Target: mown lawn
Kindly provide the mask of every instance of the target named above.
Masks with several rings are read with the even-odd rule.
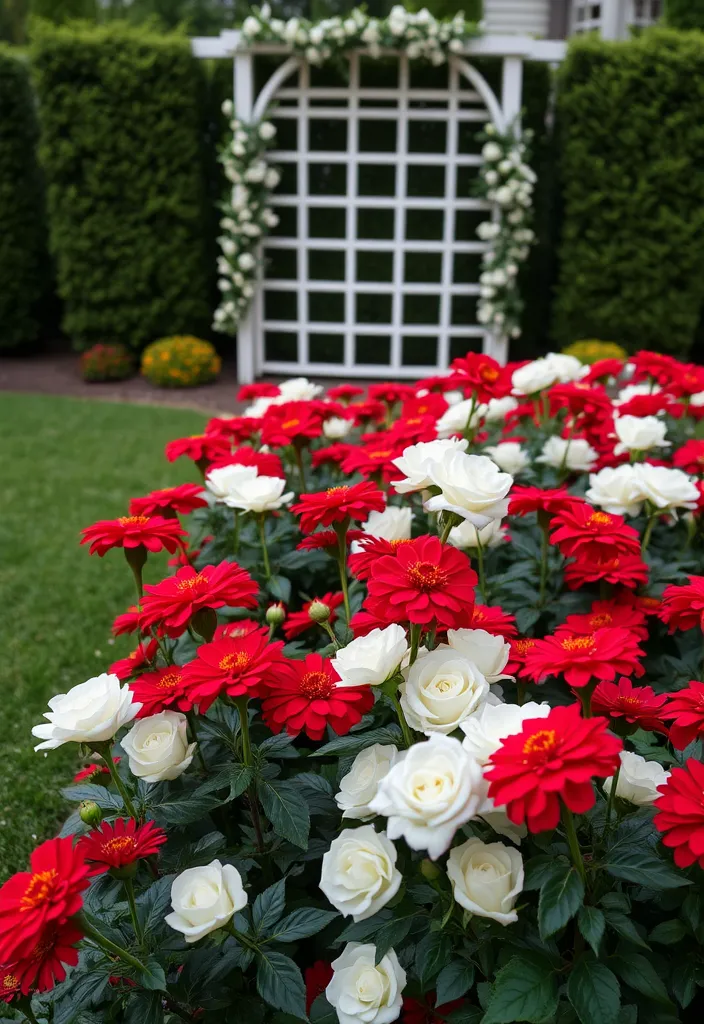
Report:
[[[0,880],[24,866],[31,849],[54,831],[66,811],[57,790],[69,782],[76,766],[76,747],[68,746],[47,754],[34,752],[30,727],[40,721],[48,698],[100,672],[132,648],[131,638],[111,639],[111,620],[134,599],[131,575],[120,551],[111,552],[103,559],[92,557],[78,544],[80,529],[96,520],[125,514],[128,498],[197,477],[190,462],[167,463],[162,452],[168,439],[201,431],[206,417],[192,411],[2,393],[0,397],[0,750]],[[155,581],[166,572],[165,558],[151,558],[144,575],[147,582]]]

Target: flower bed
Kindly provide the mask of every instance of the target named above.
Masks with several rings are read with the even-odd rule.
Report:
[[[448,374],[418,383],[322,389],[303,379],[243,388],[249,407],[242,416],[211,419],[202,435],[171,441],[165,456],[192,459],[203,481],[134,498],[123,517],[88,526],[82,540],[100,557],[122,547],[140,599],[114,621],[114,633],[136,633],[134,654],[50,702],[47,721],[33,729],[41,751],[76,742],[85,763],[64,795],[78,805],[59,837],[37,847],[28,873],[15,874],[0,890],[0,952],[4,1000],[32,1022],[195,1021],[429,1023],[688,1021],[704,978],[704,801],[703,732],[701,535],[704,369],[644,351],[627,364],[612,358],[587,367],[565,354],[503,368],[484,355],[456,360]],[[143,583],[150,552],[170,552],[173,574],[160,582]]]

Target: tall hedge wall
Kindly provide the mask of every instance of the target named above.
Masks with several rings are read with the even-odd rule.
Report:
[[[42,186],[35,154],[37,131],[34,103],[26,60],[0,44],[0,349],[9,349],[35,340],[39,331],[39,307],[48,270],[45,245]]]
[[[553,335],[563,343],[590,336],[617,341],[632,347],[660,348],[685,355],[694,339],[704,298],[704,34],[654,30],[626,42],[604,42],[592,36],[574,41],[560,76],[558,103],[560,126],[560,166],[564,203],[563,235],[560,250],[560,273],[554,309]]]
[[[685,30],[696,29],[704,29],[704,0],[666,0],[665,13],[667,22],[671,27]]]
[[[182,332],[197,333],[207,329],[210,316],[209,287],[211,280],[204,229],[205,175],[201,136],[201,72],[184,36],[156,35],[118,23],[102,27],[75,24],[59,27],[43,24],[35,31],[33,61],[39,99],[42,130],[40,153],[47,180],[51,247],[57,263],[58,291],[64,302],[64,329],[79,349],[99,340],[121,341],[137,348],[159,335]]]

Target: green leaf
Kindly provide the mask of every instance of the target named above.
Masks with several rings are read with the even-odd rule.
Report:
[[[428,984],[438,973],[448,960],[451,952],[451,942],[449,936],[441,931],[434,931],[426,934],[417,945],[415,955],[415,969],[423,989],[427,988]],[[377,963],[379,958],[377,953]]]
[[[334,754],[342,756],[352,756],[374,744],[398,744],[401,739],[400,729],[394,725],[357,733],[351,733],[333,740],[312,752],[311,756],[316,757]]]
[[[407,936],[413,924],[419,917],[416,909],[412,914],[402,917],[394,916],[391,920],[384,924],[375,932],[374,937],[376,948],[376,957],[377,963],[385,956],[390,949],[399,945]]]
[[[137,899],[138,916],[146,937],[148,938],[163,927],[165,915],[170,911],[171,893],[171,887],[175,876],[171,875],[159,879],[155,882],[143,893]]]
[[[699,969],[697,962],[690,959],[686,959],[678,962],[673,966],[671,980],[672,990],[679,1005],[685,1008],[692,1002],[696,993],[697,981]]]
[[[149,991],[162,992],[166,992],[166,979],[164,970],[160,963],[153,957],[149,957],[143,961],[147,970],[139,972],[137,976],[142,987]]]
[[[633,989],[650,999],[665,1005],[671,1005],[667,990],[662,980],[649,960],[641,954],[629,952],[627,954],[611,957],[610,961],[615,971],[623,981]]]
[[[547,879],[540,892],[538,914],[540,934],[543,939],[547,938],[563,928],[579,909],[584,900],[584,886],[581,878],[573,866],[566,865],[565,870]]]
[[[222,805],[222,801],[214,796],[206,794],[200,794],[197,790],[189,794],[173,792],[169,799],[152,808],[156,821],[163,825],[182,826],[207,818],[212,810]]]
[[[284,731],[283,733],[267,737],[258,747],[258,752],[268,757],[274,757],[290,759],[300,757],[299,753],[293,745],[294,738]]]
[[[599,955],[599,946],[605,930],[605,917],[603,912],[595,907],[587,906],[582,906],[579,910],[577,919],[580,932],[597,956]]]
[[[291,581],[282,575],[272,575],[267,582],[267,587],[271,596],[285,604],[289,604],[291,597]]]
[[[662,922],[655,926],[649,934],[649,938],[652,942],[664,945],[670,945],[675,944],[683,939],[688,934],[684,925],[679,919],[673,919],[671,920]]]
[[[241,763],[234,763],[214,769],[216,773],[195,792],[199,797],[229,788],[229,792],[225,802],[230,802],[242,795],[253,781],[254,775],[252,768]]]
[[[271,1006],[306,1021],[305,1002],[305,985],[299,967],[288,957],[275,951],[263,950],[257,954],[257,990],[261,998]]]
[[[79,784],[61,789],[61,794],[68,802],[79,803],[83,801],[94,801],[102,810],[113,811],[121,811],[124,806],[123,799],[118,793],[111,791],[107,787],[89,784]]]
[[[524,891],[541,889],[546,882],[554,877],[561,875],[568,865],[568,861],[563,857],[558,857],[548,854],[541,854],[530,859],[525,865],[525,872]]]
[[[276,833],[302,849],[307,850],[310,825],[310,816],[306,801],[296,787],[295,782],[272,780],[261,780],[259,787],[259,794],[264,811]]]
[[[582,1024],[617,1024],[620,1008],[620,989],[618,981],[612,971],[602,963],[584,956],[574,966],[569,976],[567,987],[567,995]]]
[[[155,992],[138,992],[130,995],[125,1006],[124,1024],[162,1024],[164,1017],[162,1005],[162,998],[159,993]]]
[[[457,959],[442,968],[435,982],[436,994],[436,1005],[442,1005],[465,996],[472,987],[474,980],[474,967],[471,962],[461,959]]]
[[[603,866],[613,877],[658,890],[689,886],[691,882],[657,855],[646,851],[639,851],[632,848],[622,847],[610,851]]]
[[[486,1011],[481,1024],[512,1024],[523,1021],[538,1024],[555,1013],[558,999],[554,975],[550,968],[543,962],[523,956],[515,956],[497,973],[491,992]]]
[[[327,1000],[325,994],[321,993],[312,1004],[309,1018],[312,1024],[338,1024],[338,1019],[336,1011]]]
[[[605,913],[607,924],[620,936],[633,944],[646,949],[650,948],[641,935],[636,926],[631,919],[619,911],[607,910]]]
[[[286,943],[300,940],[309,937],[318,933],[339,916],[337,912],[314,908],[301,908],[295,910],[280,922],[269,937],[271,941]]]
[[[257,934],[265,933],[279,921],[285,909],[285,879],[281,879],[256,897],[252,909],[252,920],[254,929]]]

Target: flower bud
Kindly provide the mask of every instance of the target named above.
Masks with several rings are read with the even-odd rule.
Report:
[[[201,607],[192,616],[190,621],[194,630],[208,642],[211,642],[217,626],[217,616],[215,611],[209,607]]]
[[[317,623],[321,624],[329,621],[330,615],[330,610],[329,606],[321,601],[314,600],[309,607],[308,612],[310,619]]]
[[[422,875],[427,881],[432,882],[439,878],[442,873],[439,867],[437,867],[430,859],[426,858],[421,861],[420,870]]]
[[[95,801],[87,800],[83,800],[79,806],[79,816],[84,823],[94,828],[101,824],[103,818],[103,813],[101,809]]]
[[[266,623],[270,626],[280,627],[286,619],[286,613],[283,604],[279,603],[275,603],[268,607],[265,615]]]

